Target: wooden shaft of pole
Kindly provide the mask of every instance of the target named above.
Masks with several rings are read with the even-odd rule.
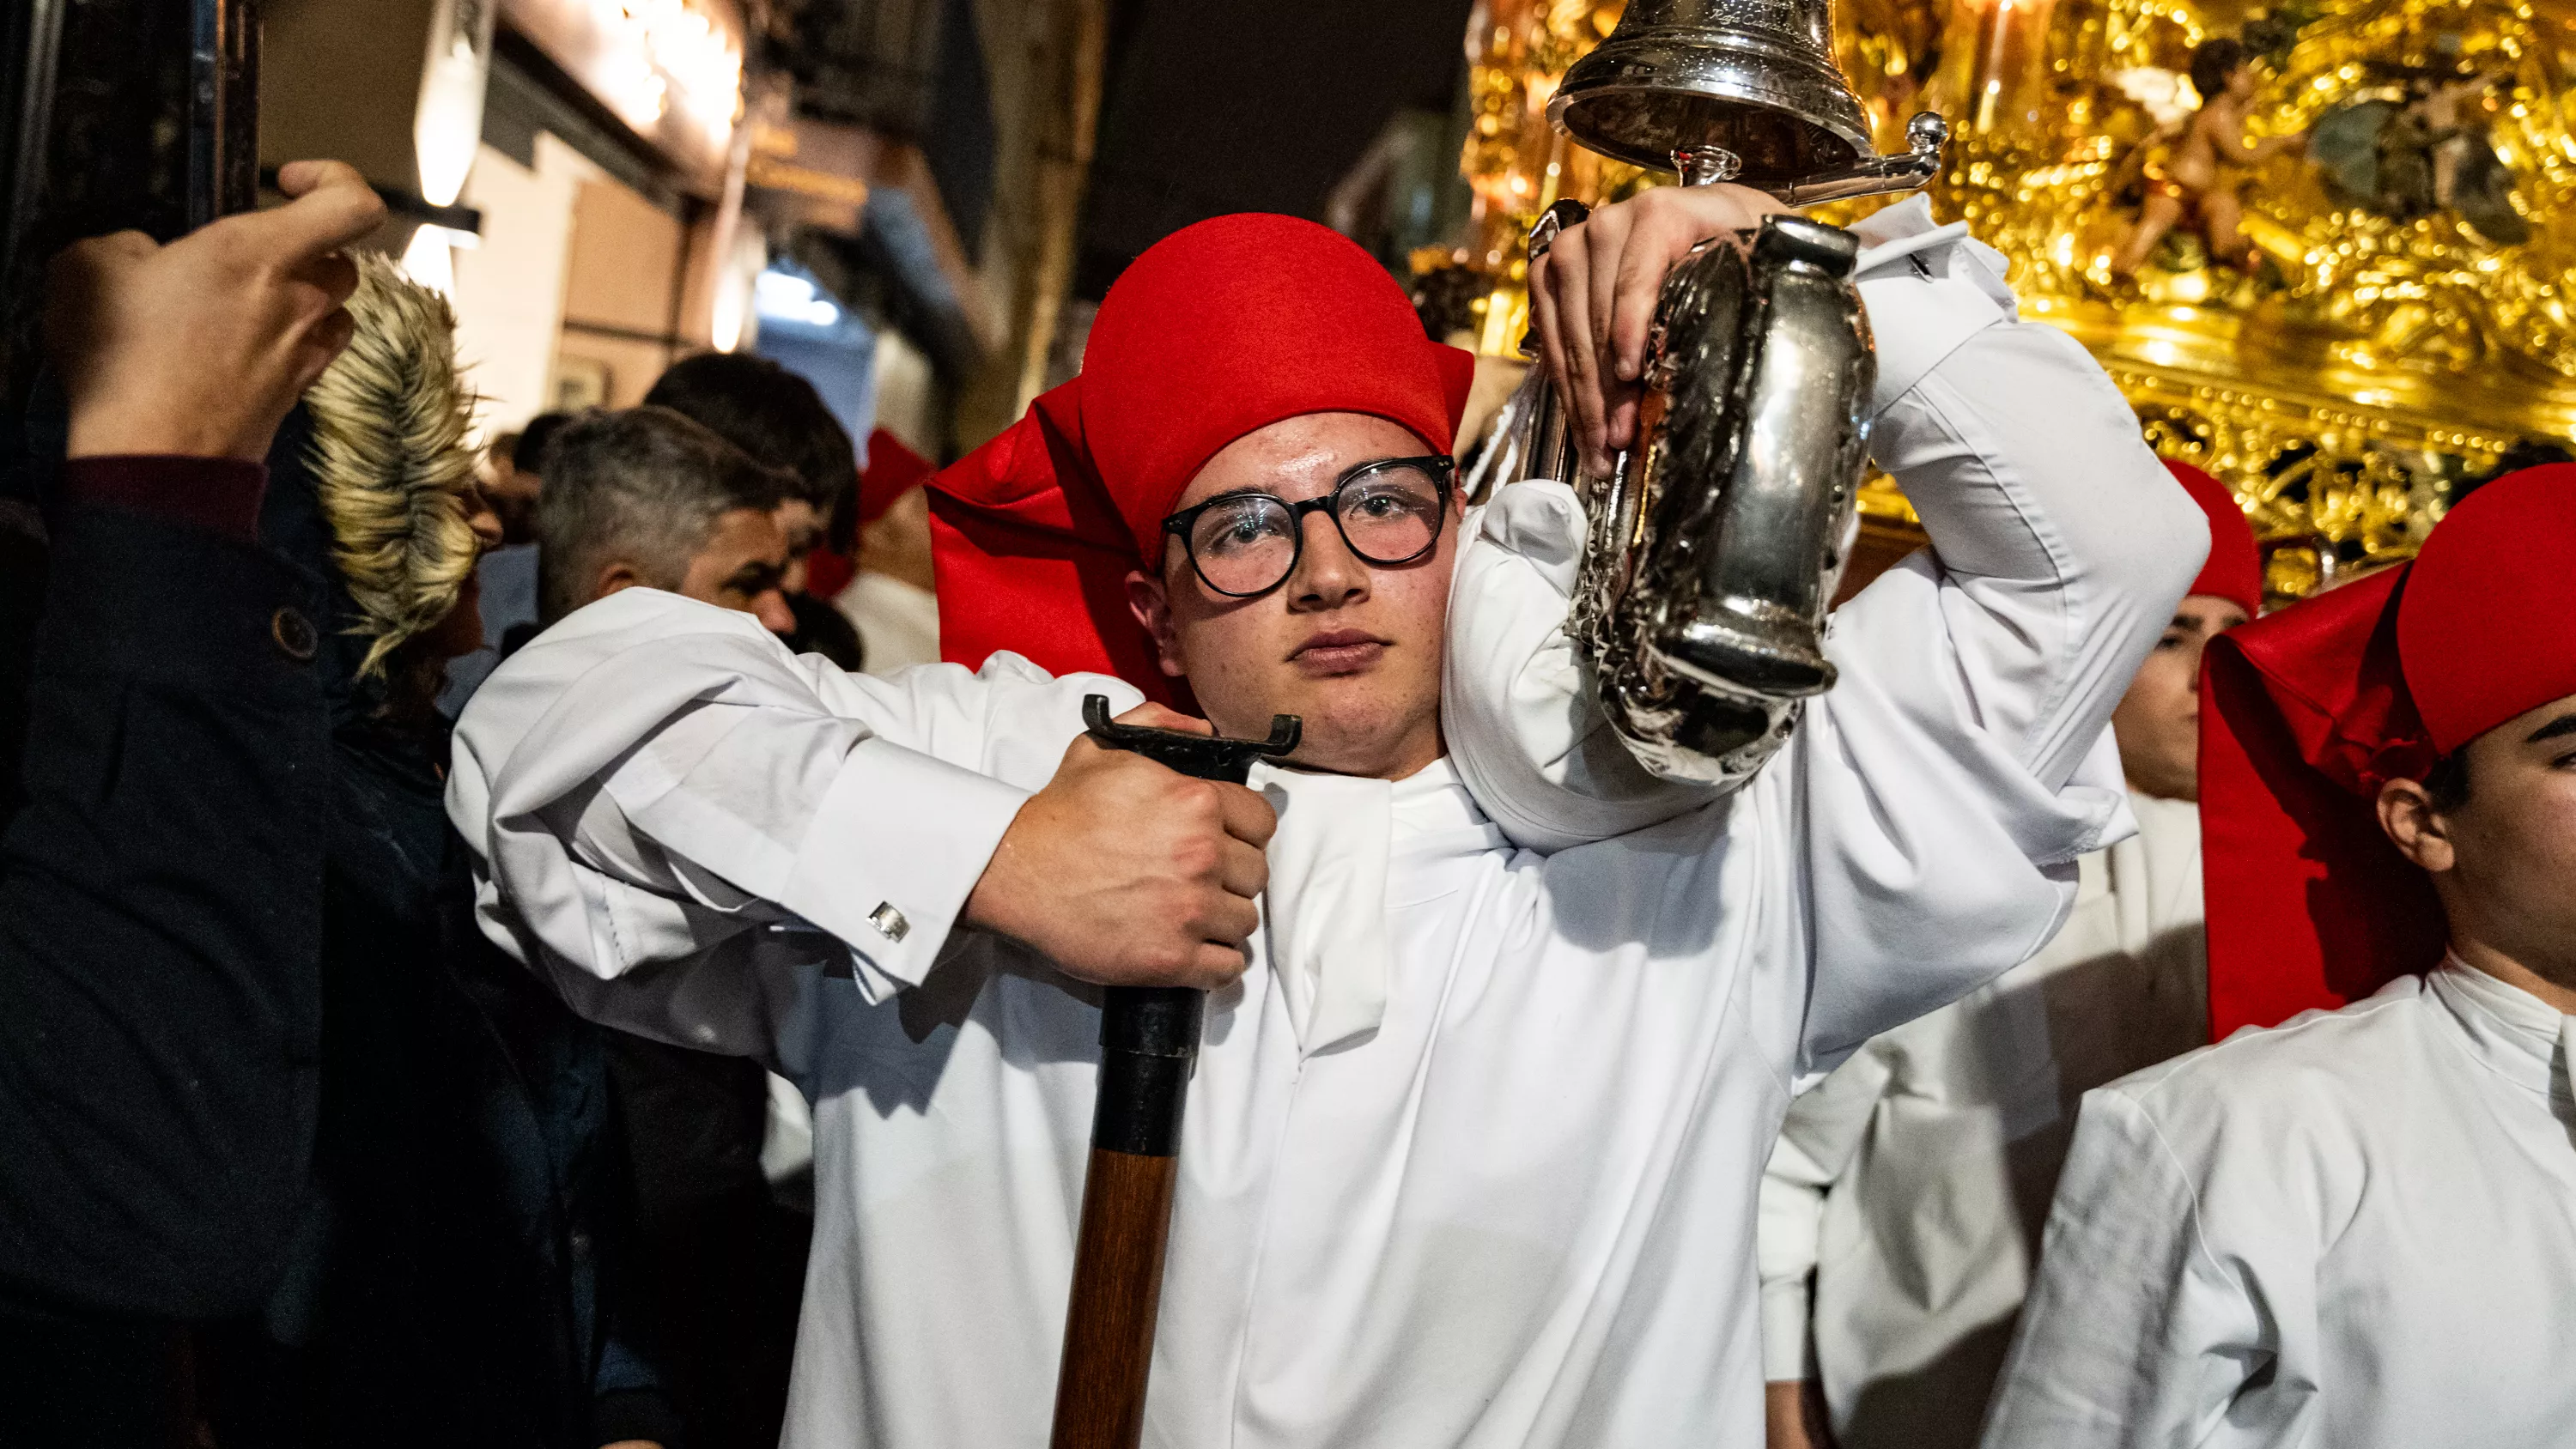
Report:
[[[1140,1439],[1178,1159],[1093,1148],[1082,1203],[1071,1297],[1076,1310],[1067,1317],[1050,1449],[1136,1449]]]
[[[1189,1078],[1200,1043],[1204,994],[1184,987],[1106,987],[1100,1020],[1102,1053],[1089,1164],[1081,1208],[1051,1441],[1052,1449],[1137,1449],[1141,1436]],[[1184,775],[1242,785],[1255,759],[1287,756],[1298,744],[1302,724],[1295,716],[1275,716],[1268,740],[1236,740],[1115,722],[1106,696],[1090,695],[1082,706],[1087,732],[1104,747],[1136,751]]]

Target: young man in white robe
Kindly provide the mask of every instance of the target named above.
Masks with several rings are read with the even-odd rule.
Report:
[[[1182,230],[1135,261],[1102,303],[1079,377],[939,480],[941,641],[951,665],[876,680],[795,658],[741,616],[634,589],[570,617],[499,670],[460,724],[450,809],[482,854],[487,927],[603,1021],[769,1060],[814,1101],[817,1217],[786,1444],[980,1449],[1046,1440],[1096,1077],[1097,982],[1211,988],[1187,1114],[1144,1436],[1152,1446],[1748,1446],[1762,1436],[1753,1190],[1792,1089],[1877,1032],[1953,998],[2037,950],[2072,904],[2076,859],[2129,827],[2105,721],[2202,560],[2205,531],[2101,371],[2058,331],[2017,322],[1998,259],[1913,204],[1874,217],[1860,281],[1880,348],[1872,450],[1909,489],[1934,543],[1843,608],[1827,645],[1842,675],[1764,772],[1732,796],[1667,799],[1622,834],[1544,854],[1514,847],[1460,777],[1529,743],[1445,728],[1464,692],[1535,729],[1577,707],[1551,587],[1577,536],[1511,509],[1471,547],[1446,463],[1471,359],[1427,341],[1392,279],[1346,239],[1287,217],[1227,216]],[[1726,187],[1650,192],[1566,233],[1534,276],[1540,326],[1595,457],[1628,441],[1646,322],[1671,262],[1775,208],[1757,193]],[[1176,723],[1163,698],[1238,736],[1297,713],[1306,742],[1247,789],[1193,781],[1079,738],[1081,699],[1099,692],[1132,718]],[[1460,550],[1509,554],[1457,608],[1532,622],[1503,648],[1448,653]],[[1286,550],[1267,589],[1226,562],[1254,547]]]
[[[1967,1449],[1974,1444],[2039,1253],[2041,1231],[2083,1092],[2207,1043],[2198,789],[2199,679],[2204,645],[2260,610],[2263,572],[2253,535],[2231,491],[2196,467],[2167,462],[2209,519],[2211,555],[2113,714],[2113,728],[2139,834],[2080,860],[2078,896],[2067,926],[2036,956],[1959,1001],[1876,1038],[1792,1105],[1762,1183],[1758,1241],[1771,1449]]]
[[[2088,1095],[2047,1232],[2045,1258],[1986,1430],[1988,1449],[2080,1449],[2183,1445],[2259,1449],[2568,1444],[2576,1433],[2576,1215],[2576,1104],[2567,1079],[2576,1026],[2576,555],[2576,465],[2509,474],[2454,507],[2410,567],[2309,600],[2222,640],[2211,654],[2204,752],[2213,1003],[2221,1020],[2382,989],[2348,1005],[2250,1031]]]

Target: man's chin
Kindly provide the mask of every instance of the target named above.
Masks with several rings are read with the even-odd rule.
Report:
[[[1295,708],[1282,707],[1281,713],[1299,713],[1302,723],[1301,746],[1290,762],[1307,769],[1373,777],[1420,766],[1404,760],[1412,731],[1406,714],[1388,708],[1383,700],[1336,700],[1329,697],[1302,702]]]

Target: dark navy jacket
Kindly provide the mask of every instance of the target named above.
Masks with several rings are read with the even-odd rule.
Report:
[[[254,546],[242,511],[260,498],[256,468],[179,460],[72,466],[52,510],[51,579],[37,637],[18,808],[0,850],[0,1315],[196,1323],[201,1398],[231,1442],[568,1446],[668,1432],[653,1374],[620,1346],[609,1311],[628,1188],[598,1035],[473,932],[460,852],[439,809],[444,740],[386,729],[339,623],[351,616],[299,458],[300,419],[282,432]]]

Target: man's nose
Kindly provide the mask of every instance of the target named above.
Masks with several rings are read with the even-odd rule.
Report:
[[[1317,610],[1332,609],[1360,601],[1368,596],[1371,574],[1366,561],[1355,555],[1326,511],[1318,510],[1301,520],[1305,533],[1300,558],[1288,585],[1292,607]]]
[[[752,611],[765,627],[773,633],[784,636],[793,634],[796,628],[796,619],[783,591],[772,587],[753,600]]]

